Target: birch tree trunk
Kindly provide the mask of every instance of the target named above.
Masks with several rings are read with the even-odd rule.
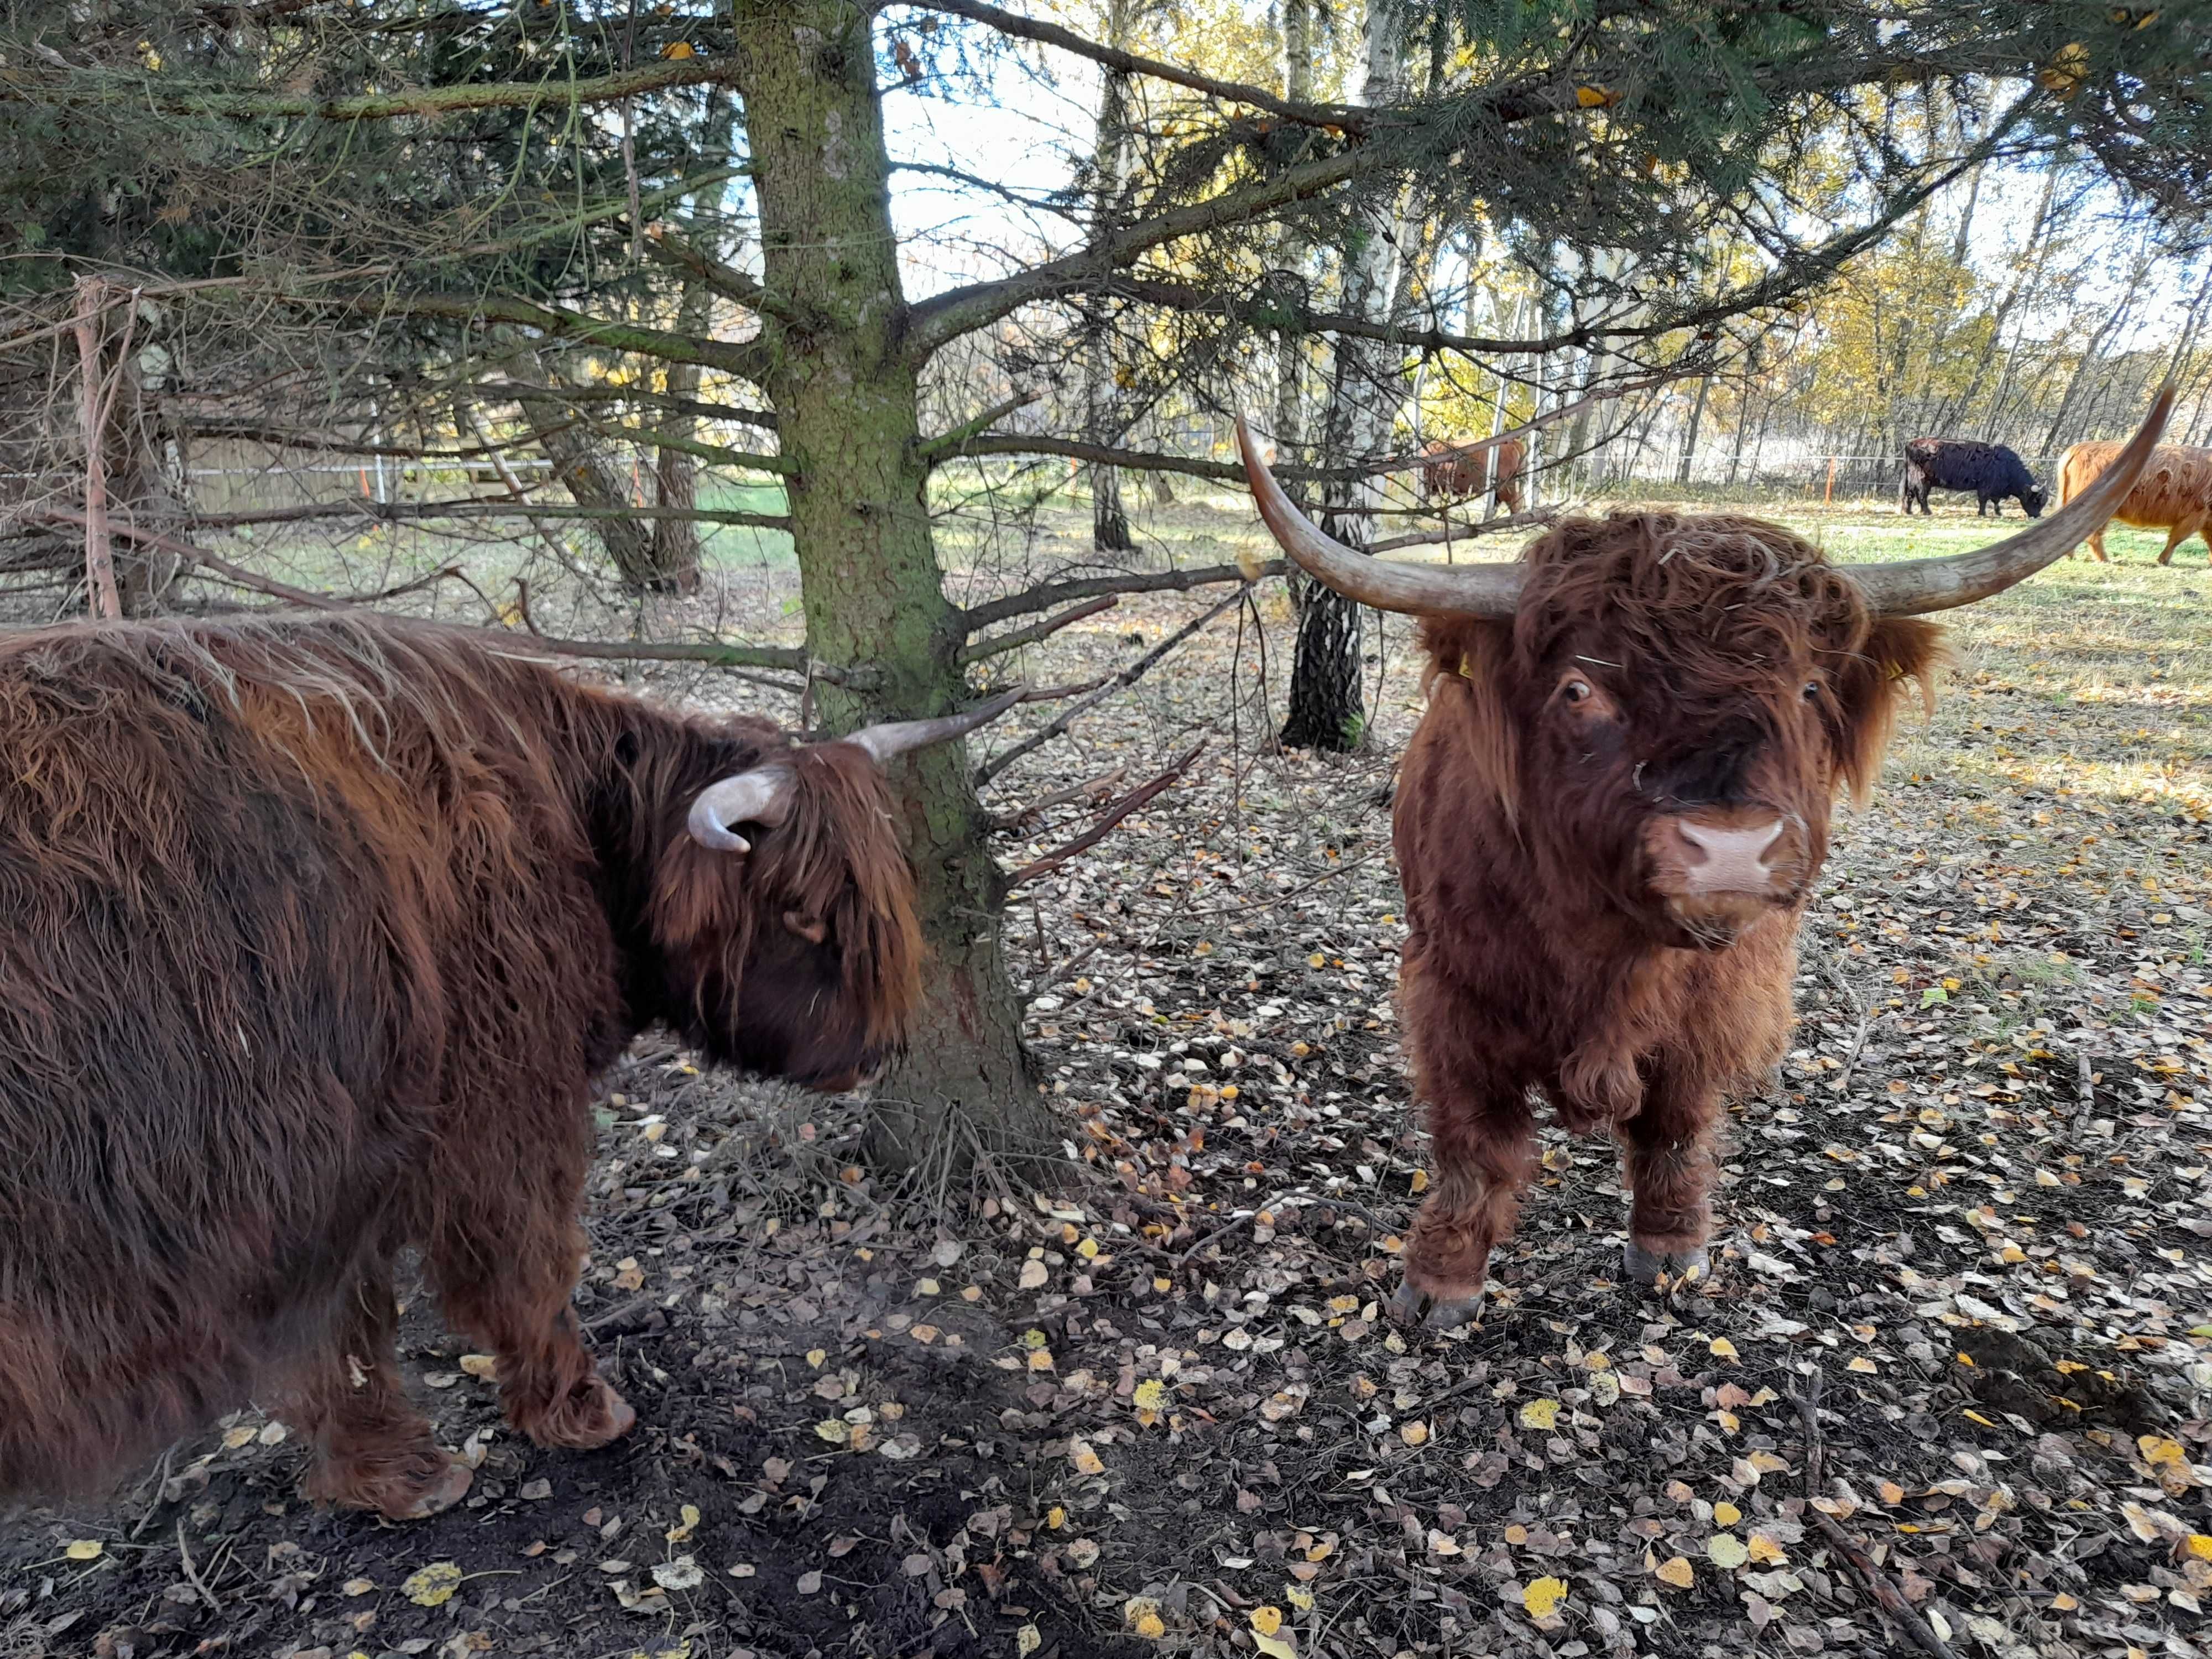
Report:
[[[1285,328],[1276,337],[1276,400],[1274,436],[1279,460],[1303,461],[1304,340],[1297,332]],[[1313,96],[1312,15],[1310,0],[1280,0],[1285,96],[1293,101],[1311,102]],[[1310,250],[1295,227],[1283,233],[1279,256],[1284,269],[1291,275],[1303,299],[1310,279]],[[1305,583],[1301,576],[1291,581],[1294,599],[1302,599]]]
[[[1358,747],[1364,735],[1360,691],[1362,626],[1359,606],[1329,590],[1313,589],[1302,607],[1281,743],[1286,745],[1346,752]],[[1331,465],[1380,458],[1390,447],[1394,416],[1403,392],[1397,352],[1386,345],[1340,336],[1335,342],[1330,400],[1322,428],[1322,458]],[[1395,194],[1378,194],[1353,210],[1342,252],[1343,311],[1366,320],[1387,324],[1397,284],[1401,226]],[[1360,101],[1370,107],[1395,103],[1403,96],[1406,12],[1398,0],[1369,0],[1365,21],[1364,82]],[[1381,486],[1372,477],[1325,484],[1322,498],[1321,527],[1348,545],[1364,550],[1371,542]]]
[[[1093,236],[1102,240],[1121,213],[1131,149],[1130,111],[1133,78],[1127,72],[1109,69],[1103,75],[1094,146]],[[1085,437],[1094,444],[1113,447],[1121,442],[1121,363],[1105,299],[1095,294],[1086,305]],[[1120,469],[1094,462],[1088,468],[1092,499],[1094,545],[1101,550],[1122,551],[1134,547],[1123,501]],[[1105,16],[1105,44],[1118,50],[1128,48],[1136,0],[1108,0]]]

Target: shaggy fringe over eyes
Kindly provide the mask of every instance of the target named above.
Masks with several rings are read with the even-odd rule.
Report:
[[[1942,660],[1940,629],[1912,619],[1872,617],[1859,588],[1810,544],[1780,526],[1748,516],[1631,512],[1565,521],[1522,550],[1529,573],[1521,610],[1511,623],[1435,619],[1424,623],[1420,641],[1431,658],[1431,696],[1446,676],[1462,678],[1482,729],[1469,758],[1511,814],[1516,766],[1510,718],[1516,687],[1528,687],[1559,650],[1575,638],[1602,637],[1632,680],[1663,681],[1672,706],[1716,709],[1795,694],[1790,677],[1807,650],[1830,688],[1828,728],[1838,771],[1861,802],[1873,786],[1890,732],[1899,682],[1918,680],[1923,705],[1933,709],[1933,674]],[[1778,734],[1798,730],[1796,721],[1775,720]]]
[[[908,870],[896,834],[886,788],[870,758],[849,744],[829,744],[757,757],[759,762],[789,764],[795,783],[792,813],[781,825],[755,838],[753,852],[740,856],[702,848],[679,832],[672,837],[661,860],[655,908],[657,929],[668,947],[694,952],[710,944],[723,989],[734,1007],[757,927],[781,926],[782,913],[792,910],[826,923],[842,956],[843,991],[868,1012],[860,1039],[872,1047],[890,1047],[902,1040],[921,997],[922,941],[908,893]],[[732,856],[744,860],[742,880],[732,880]],[[718,1010],[698,1007],[702,1020],[718,1018]],[[703,975],[697,989],[702,999],[711,992]],[[689,794],[676,803],[678,811],[688,810]]]

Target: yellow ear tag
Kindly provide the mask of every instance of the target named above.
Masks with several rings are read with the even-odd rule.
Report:
[[[1472,679],[1469,665],[1469,659],[1467,654],[1463,653],[1459,665],[1457,672],[1461,677]]]

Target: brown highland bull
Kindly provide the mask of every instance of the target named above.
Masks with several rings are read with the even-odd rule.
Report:
[[[2156,562],[2168,565],[2176,549],[2193,534],[2203,538],[2212,551],[2212,448],[2166,444],[2155,450],[2136,484],[2111,517],[2137,527],[2166,530],[2169,538]],[[2074,445],[2062,456],[2057,488],[2061,505],[2089,488],[2120,451],[2120,444],[2094,441]],[[2086,537],[2098,561],[2108,561],[2103,538],[2105,525],[2100,524]]]
[[[0,646],[0,1499],[94,1489],[251,1396],[266,1401],[312,1446],[311,1497],[410,1519],[453,1504],[471,1480],[407,1398],[394,1354],[393,1256],[415,1244],[451,1325],[495,1353],[507,1418],[541,1446],[594,1448],[623,1433],[635,1413],[596,1372],[569,1302],[585,1246],[578,1214],[592,1143],[592,1080],[644,1025],[663,1020],[715,1060],[828,1091],[853,1087],[897,1047],[920,993],[921,945],[880,763],[896,752],[968,730],[1005,705],[801,747],[755,718],[694,719],[574,680],[516,645],[430,625],[342,619],[58,627]]]
[[[1508,1234],[1535,1164],[1530,1095],[1540,1091],[1568,1127],[1620,1137],[1632,1203],[1624,1265],[1643,1283],[1705,1269],[1714,1128],[1723,1095],[1759,1086],[1787,1048],[1797,927],[1826,855],[1832,798],[1843,784],[1863,795],[1875,776],[1900,689],[1916,680],[1927,696],[1941,654],[1940,631],[1918,616],[1997,593],[2066,553],[2133,485],[2170,408],[2170,391],[2110,472],[2069,507],[2003,543],[1946,559],[1840,567],[1784,527],[1741,515],[1633,512],[1568,521],[1529,544],[1516,563],[1428,568],[1367,557],[1322,535],[1285,496],[1240,426],[1246,467],[1262,519],[1295,562],[1355,600],[1421,617],[1430,704],[1402,761],[1394,821],[1408,921],[1399,992],[1416,1094],[1428,1103],[1435,1184],[1410,1230],[1394,1314],[1449,1328],[1476,1312],[1492,1249]]]
[[[1520,512],[1523,499],[1520,480],[1526,457],[1525,446],[1516,438],[1455,444],[1435,440],[1424,446],[1425,462],[1419,472],[1424,495],[1428,498],[1464,499],[1489,492],[1496,503],[1510,514]]]

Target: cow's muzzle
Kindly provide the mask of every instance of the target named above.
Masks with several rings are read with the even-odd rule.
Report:
[[[1759,806],[1732,806],[1662,817],[1648,825],[1644,842],[1651,872],[1650,889],[1686,942],[1698,948],[1718,949],[1731,945],[1746,927],[1776,907],[1791,903],[1801,895],[1806,874],[1806,837],[1797,817]]]

